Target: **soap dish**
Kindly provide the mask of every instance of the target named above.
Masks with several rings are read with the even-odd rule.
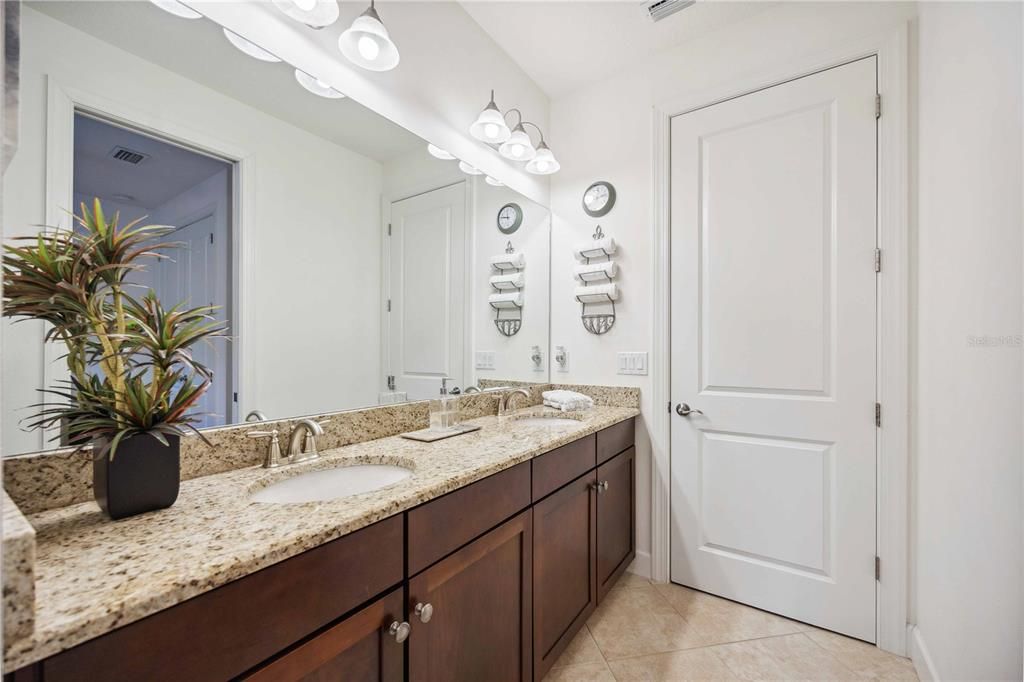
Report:
[[[464,434],[480,430],[482,426],[469,424],[461,424],[449,430],[440,431],[436,430],[426,429],[400,434],[400,437],[416,441],[429,443]]]

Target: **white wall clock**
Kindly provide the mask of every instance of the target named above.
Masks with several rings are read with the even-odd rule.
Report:
[[[590,185],[584,193],[582,204],[584,210],[588,216],[595,217],[601,217],[609,213],[615,203],[616,197],[616,193],[615,189],[609,182],[603,181],[599,181]]]
[[[521,225],[523,220],[523,210],[518,204],[511,202],[502,207],[497,214],[497,225],[499,230],[504,234],[511,234],[517,231]]]

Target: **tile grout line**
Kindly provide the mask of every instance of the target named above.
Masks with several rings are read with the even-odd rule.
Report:
[[[701,645],[633,655],[620,657],[612,659],[605,659],[608,663],[635,659],[681,652],[688,651],[693,651],[749,642],[787,637],[805,634],[802,632],[787,633],[760,636]],[[835,658],[834,654],[825,650],[831,657]],[[604,652],[600,650],[600,646],[598,648],[604,658]]]

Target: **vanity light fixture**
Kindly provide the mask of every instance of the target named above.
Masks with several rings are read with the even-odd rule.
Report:
[[[370,7],[360,15],[340,37],[338,41],[339,48],[345,57],[358,66],[371,71],[389,71],[398,65],[400,58],[397,48],[389,36],[388,32],[375,9],[373,0],[371,0]]]
[[[470,175],[480,175],[484,173],[464,161],[459,161],[459,169],[463,172]]]
[[[427,148],[429,153],[434,157],[441,160],[454,160],[456,157],[447,151],[432,144],[428,143]]]
[[[509,138],[505,142],[501,144],[498,150],[501,155],[510,160],[523,162],[531,160],[536,154],[536,150],[526,132],[522,120],[513,129]]]
[[[336,0],[273,0],[274,4],[286,15],[312,28],[319,29],[333,24],[339,18],[339,8]]]
[[[490,176],[485,176],[485,182],[489,185],[496,187],[504,187],[504,183]]]
[[[492,89],[490,100],[470,128],[470,133],[474,138],[489,144],[500,144],[508,140],[512,133],[504,119],[504,115],[500,111],[494,101],[494,93]]]
[[[279,58],[248,40],[225,28],[222,31],[230,43],[238,49],[249,56],[261,61],[270,62],[281,62]]]
[[[526,171],[532,174],[543,175],[547,175],[555,173],[560,170],[560,165],[549,148],[543,138],[537,148],[536,155],[525,166]]]
[[[191,19],[195,19],[202,18],[203,15],[198,12],[175,0],[151,0],[152,3],[161,9],[180,18]]]
[[[326,83],[298,69],[295,69],[295,77],[298,83],[309,92],[318,96],[330,99],[340,99],[345,97],[344,94],[336,90]]]

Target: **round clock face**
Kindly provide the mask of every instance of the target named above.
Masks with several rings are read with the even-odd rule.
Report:
[[[598,217],[605,215],[610,211],[614,204],[615,200],[615,191],[613,186],[609,183],[601,181],[592,184],[585,192],[583,198],[583,209],[589,216]]]
[[[505,234],[510,234],[515,232],[521,225],[523,217],[522,209],[516,203],[508,203],[499,210],[497,217],[497,224],[500,231]]]

